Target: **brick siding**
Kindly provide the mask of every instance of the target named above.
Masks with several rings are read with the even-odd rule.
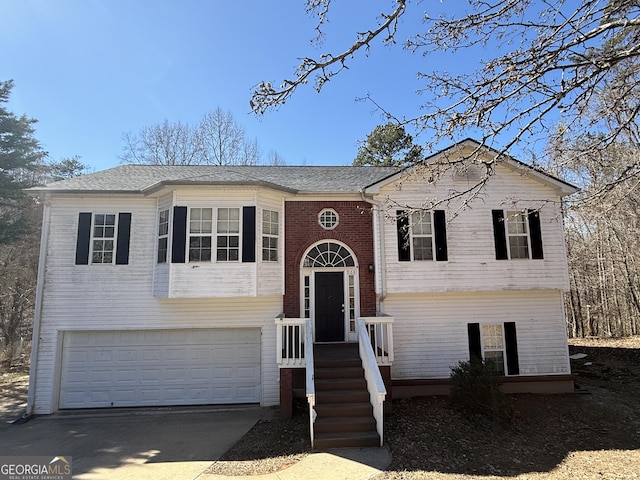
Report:
[[[359,269],[360,316],[374,316],[376,311],[376,302],[374,282],[374,273],[369,272],[368,266],[374,262],[373,243],[373,222],[371,205],[365,202],[347,201],[294,201],[285,203],[285,283],[284,312],[287,317],[300,317],[300,265],[305,251],[313,244],[322,240],[336,240],[346,245],[354,252]],[[339,225],[334,230],[325,230],[318,224],[318,215],[324,208],[331,208],[339,214]]]

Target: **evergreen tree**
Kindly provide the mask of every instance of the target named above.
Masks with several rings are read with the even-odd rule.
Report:
[[[5,82],[0,81],[0,244],[13,242],[21,236],[29,231],[30,208],[28,204],[31,200],[25,195],[23,189],[35,184],[42,166],[42,161],[46,155],[34,135],[34,125],[37,121],[24,115],[17,116],[6,108],[14,82],[10,80]]]
[[[403,126],[390,122],[386,124],[377,126],[367,137],[366,141],[362,142],[357,155],[353,163],[354,166],[361,166],[365,165],[378,166],[395,166],[402,167],[416,163],[422,159],[422,150],[420,146],[414,144],[412,136],[406,132]]]

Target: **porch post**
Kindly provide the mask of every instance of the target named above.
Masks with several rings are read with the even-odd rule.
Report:
[[[288,419],[292,418],[293,412],[293,369],[287,368],[279,368],[280,376],[280,417],[283,419]]]

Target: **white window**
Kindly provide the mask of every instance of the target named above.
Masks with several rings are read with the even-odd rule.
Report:
[[[169,221],[169,210],[167,209],[159,212],[158,229],[158,242],[157,259],[157,263],[166,263],[168,254],[168,243]]]
[[[304,275],[304,291],[303,295],[304,307],[303,306],[304,314],[304,318],[310,318],[311,308],[311,300],[310,295],[311,297],[310,276],[308,275]]]
[[[503,330],[503,326],[500,324],[488,324],[481,326],[481,339],[482,343],[483,357],[486,363],[492,366],[496,373],[500,375],[505,375],[505,346]]]
[[[239,260],[240,244],[240,208],[218,208],[217,227],[216,260],[222,262],[234,262]]]
[[[349,332],[353,334],[356,330],[355,320],[356,316],[356,297],[355,280],[355,276],[352,272],[348,276],[348,295],[349,317]]]
[[[431,212],[414,212],[411,217],[411,241],[413,256],[413,260],[433,260],[434,244],[434,240],[432,224]]]
[[[191,208],[189,212],[189,262],[210,261],[212,249],[212,208]]]
[[[325,209],[320,212],[318,217],[318,221],[320,225],[323,229],[330,230],[335,229],[339,222],[339,217],[336,211],[332,209]]]
[[[514,259],[529,259],[529,244],[526,213],[521,211],[508,211],[506,220],[507,226],[507,233],[509,258]]]
[[[279,214],[277,211],[263,210],[262,227],[262,260],[268,262],[278,262],[278,247],[279,225]]]
[[[92,251],[91,255],[92,263],[97,264],[109,264],[113,263],[114,257],[116,222],[116,214],[95,214],[94,218],[92,234]]]

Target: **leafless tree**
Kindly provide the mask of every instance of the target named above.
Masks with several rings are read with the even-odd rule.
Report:
[[[565,222],[567,235],[570,282],[570,292],[567,297],[568,331],[571,336],[620,336],[640,333],[640,255],[640,241],[638,234],[640,227],[640,179],[633,175],[627,175],[633,160],[640,157],[640,148],[623,144],[610,145],[604,150],[584,155],[580,162],[565,161],[558,150],[559,164],[582,188],[569,211]],[[569,159],[573,159],[587,140],[575,139],[576,143],[570,142],[564,143],[562,148]]]
[[[277,166],[281,166],[286,165],[286,161],[285,160],[277,151],[272,149],[268,152],[267,157],[267,163],[268,165]]]
[[[201,158],[201,164],[224,165],[230,164],[239,165],[251,165],[259,163],[260,158],[257,140],[248,140],[244,130],[234,119],[231,112],[224,112],[219,108],[204,115],[199,125],[197,135],[197,143],[199,147]]]
[[[444,140],[448,142],[466,137],[471,129],[482,143],[506,153],[515,145],[537,138],[546,139],[555,129],[559,117],[566,129],[576,132],[601,131],[585,149],[596,151],[637,134],[640,97],[632,94],[640,88],[639,66],[640,44],[640,3],[636,0],[584,0],[580,2],[523,0],[468,0],[467,14],[460,16],[445,14],[435,18],[424,12],[425,3],[403,0],[394,0],[388,11],[379,15],[377,24],[363,29],[355,35],[353,42],[337,53],[326,53],[314,58],[304,57],[293,75],[278,86],[264,80],[255,87],[250,104],[255,113],[260,114],[284,104],[297,88],[313,81],[318,92],[330,80],[348,67],[351,59],[357,55],[370,55],[377,42],[387,44],[402,43],[404,48],[425,59],[425,67],[430,66],[429,55],[436,53],[453,53],[475,47],[486,47],[483,54],[498,53],[487,61],[479,62],[476,69],[459,74],[448,74],[446,69],[416,72],[424,84],[420,98],[427,98],[418,117],[406,118],[399,112],[390,112],[371,97],[365,97],[391,119],[413,127],[420,134],[425,151],[431,151]],[[307,11],[317,17],[317,35],[321,38],[331,10],[331,0],[306,0]],[[405,38],[398,40],[398,24],[403,16],[420,16],[425,28]],[[606,96],[596,95],[609,85]]]
[[[126,163],[158,165],[190,165],[200,163],[200,151],[195,130],[188,125],[180,122],[171,123],[166,119],[163,123],[149,127],[144,127],[137,133],[127,133],[123,134],[124,145],[121,160]]]
[[[213,111],[205,114],[196,127],[179,122],[172,123],[167,120],[160,124],[143,128],[137,133],[124,133],[123,138],[124,142],[121,160],[126,163],[158,165],[193,165],[200,164],[223,165],[251,165],[260,163],[260,151],[257,140],[247,138],[243,127],[236,122],[230,112],[224,112],[218,107]]]
[[[28,342],[30,338],[37,272],[38,246],[30,242],[28,237],[26,241],[7,245],[0,245],[0,341],[1,361],[4,367],[10,367],[14,359],[22,340]]]

